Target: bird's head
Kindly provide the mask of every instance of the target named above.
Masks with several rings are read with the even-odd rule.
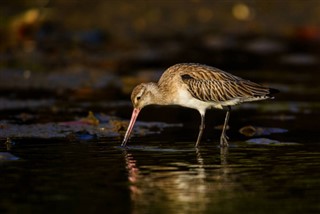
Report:
[[[132,103],[134,108],[132,114],[130,122],[128,127],[123,141],[121,146],[125,146],[133,128],[135,122],[139,114],[140,110],[144,107],[148,105],[155,104],[155,100],[156,100],[154,95],[157,93],[158,87],[156,83],[142,83],[135,87],[132,92],[131,97]]]
[[[138,109],[140,110],[144,107],[148,105],[155,104],[154,101],[154,96],[155,92],[157,89],[157,84],[155,83],[141,83],[134,88],[131,94],[131,98],[134,109]]]

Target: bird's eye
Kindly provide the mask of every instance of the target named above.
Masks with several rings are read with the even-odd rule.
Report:
[[[141,98],[141,96],[139,96],[135,99],[140,100]]]

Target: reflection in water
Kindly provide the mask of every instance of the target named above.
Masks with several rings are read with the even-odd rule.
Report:
[[[130,196],[132,201],[136,201],[135,200],[138,196],[140,192],[139,188],[136,186],[137,180],[138,182],[139,169],[137,168],[136,161],[132,156],[132,154],[128,153],[126,149],[124,152],[124,155],[126,163],[126,168],[128,172],[128,179],[130,183]]]
[[[221,165],[227,165],[228,148],[229,147],[221,147],[220,150],[220,155]]]
[[[201,212],[210,210],[210,206],[215,203],[219,203],[219,192],[229,192],[233,187],[232,180],[229,176],[230,169],[227,162],[228,156],[228,148],[221,148],[220,155],[216,153],[208,153],[208,150],[204,151],[205,155],[202,155],[201,149],[196,149],[193,153],[193,159],[196,159],[195,163],[185,161],[192,159],[189,152],[187,159],[185,157],[179,162],[172,162],[172,160],[161,160],[159,165],[159,159],[144,165],[133,157],[135,156],[127,150],[124,153],[128,175],[128,179],[130,183],[131,198],[133,205],[133,213],[138,213],[148,210],[164,210],[176,211],[175,209],[179,206],[179,212],[183,213],[196,212]],[[150,158],[153,158],[150,153]]]

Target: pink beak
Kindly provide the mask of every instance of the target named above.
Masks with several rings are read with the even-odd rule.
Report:
[[[128,142],[129,137],[134,125],[137,118],[139,114],[140,110],[141,109],[135,108],[132,113],[131,119],[125,135],[125,136],[121,145],[122,147],[126,146],[127,140]]]

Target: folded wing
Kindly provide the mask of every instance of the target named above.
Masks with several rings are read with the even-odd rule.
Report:
[[[211,69],[210,71],[201,69],[196,70],[192,70],[185,73],[181,74],[182,81],[188,86],[188,90],[192,96],[200,100],[208,102],[224,102],[233,100],[237,99],[241,102],[270,98],[270,94],[274,92],[273,89],[268,88],[258,84],[219,70],[215,70]]]

